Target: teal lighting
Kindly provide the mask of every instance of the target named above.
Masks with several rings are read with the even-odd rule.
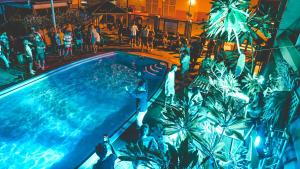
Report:
[[[254,144],[255,147],[258,147],[259,146],[261,141],[261,137],[259,136],[258,135],[255,139]]]
[[[259,84],[263,84],[263,83],[265,79],[262,75],[260,75],[257,80]]]

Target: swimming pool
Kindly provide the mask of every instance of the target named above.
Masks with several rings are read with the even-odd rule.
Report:
[[[79,61],[57,69],[12,87],[0,92],[0,168],[6,169],[15,168],[19,169],[24,168],[28,169],[55,168],[66,169],[75,167],[94,150],[95,146],[101,139],[104,133],[108,133],[110,135],[120,128],[135,112],[135,99],[130,96],[125,92],[124,87],[127,86],[134,89],[138,80],[137,71],[143,71],[149,85],[149,95],[153,95],[161,85],[165,76],[166,66],[160,61],[148,58],[142,58],[137,56],[114,52],[97,56]]]

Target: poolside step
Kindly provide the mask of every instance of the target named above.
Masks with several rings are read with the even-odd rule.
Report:
[[[145,68],[144,72],[148,72],[146,73],[153,76],[157,76],[157,74],[151,71],[150,68],[146,67]]]
[[[155,77],[156,76],[161,76],[163,72],[160,70],[164,69],[162,67],[163,65],[154,64],[146,67],[145,66],[145,70],[144,71],[148,73],[150,75]]]
[[[156,68],[155,65],[150,65],[149,67],[151,71],[157,73],[158,71],[159,73],[161,69]],[[157,71],[157,69],[158,69],[158,70]]]

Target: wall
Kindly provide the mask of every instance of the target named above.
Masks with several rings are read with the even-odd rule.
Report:
[[[208,18],[207,14],[210,10],[211,6],[210,2],[212,1],[210,0],[194,0],[195,4],[191,6],[191,12],[193,21],[201,21]],[[174,15],[168,16],[169,17],[178,19],[183,20],[187,20],[187,15],[186,15],[189,9],[189,0],[176,0],[175,13]],[[129,7],[131,7],[136,10],[144,12],[146,12],[146,1],[153,1],[151,0],[128,0],[129,4]],[[117,5],[118,5],[125,8],[127,3],[127,0],[117,0]],[[162,0],[158,0],[158,8],[157,6],[160,15],[161,15],[162,9]],[[251,0],[251,5],[255,5],[257,4],[259,0]],[[164,0],[167,1],[169,0]]]

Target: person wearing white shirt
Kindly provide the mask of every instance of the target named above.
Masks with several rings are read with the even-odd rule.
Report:
[[[137,26],[134,22],[131,28],[131,47],[134,47],[136,44],[136,39],[137,31],[139,31]]]
[[[24,40],[23,43],[25,52],[25,56],[27,60],[29,65],[28,66],[29,72],[32,76],[33,74],[34,76],[35,72],[33,69],[33,57],[32,50],[30,46],[31,45],[32,45],[28,40]]]
[[[173,104],[174,103],[175,89],[175,74],[177,70],[177,64],[176,66],[175,64],[171,66],[171,69],[167,75],[167,78],[165,84],[165,106],[169,101],[170,99],[170,104]]]

